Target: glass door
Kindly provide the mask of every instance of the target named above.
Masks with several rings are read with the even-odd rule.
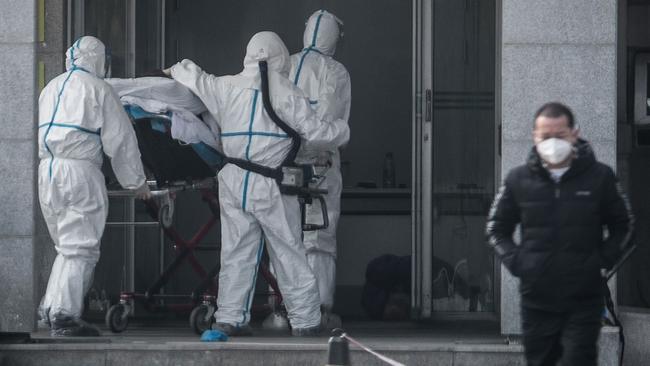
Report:
[[[156,69],[163,67],[164,51],[164,18],[165,0],[68,0],[68,45],[83,35],[95,36],[103,42],[111,54],[112,77],[123,78],[138,76]],[[144,225],[134,226],[132,222],[151,221],[142,204],[135,202],[134,198],[109,194],[110,203],[108,220],[102,241],[102,257],[96,268],[90,297],[99,297],[104,300],[107,296],[115,301],[121,291],[142,291],[155,279],[164,266],[164,245],[162,233],[157,225]],[[109,181],[116,181],[107,158],[104,163],[103,170]],[[93,305],[88,310],[97,310]],[[158,258],[151,259],[156,253]],[[119,273],[115,268],[122,268]]]
[[[416,192],[414,196],[414,215],[416,219],[414,237],[414,303],[420,307],[415,309],[419,317],[427,318],[439,313],[494,312],[494,266],[493,255],[485,243],[484,234],[486,218],[495,190],[496,125],[495,120],[495,38],[496,0],[421,0],[416,8],[421,12],[415,16],[419,27],[415,33],[416,72],[415,91],[416,108],[414,153]]]

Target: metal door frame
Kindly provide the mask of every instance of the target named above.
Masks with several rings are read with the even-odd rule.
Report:
[[[433,0],[413,0],[413,92],[412,97],[413,115],[412,128],[413,132],[412,169],[413,174],[412,217],[412,313],[413,319],[431,318],[433,314],[432,303],[432,269],[433,248],[432,215],[433,211],[432,202],[433,178],[432,143],[432,126],[433,46]]]

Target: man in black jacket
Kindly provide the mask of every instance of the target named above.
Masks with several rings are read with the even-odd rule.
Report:
[[[603,299],[606,282],[602,274],[602,269],[612,268],[631,238],[633,219],[627,199],[620,189],[614,173],[610,167],[597,161],[588,142],[579,138],[571,110],[561,103],[547,103],[535,113],[534,138],[535,146],[530,152],[527,163],[510,171],[494,202],[490,212],[486,231],[489,243],[512,274],[520,279],[520,290],[522,301],[523,340],[528,366],[555,365],[562,357],[564,365],[597,365],[597,344],[604,305]],[[520,225],[520,244],[516,246],[513,237],[516,225]]]

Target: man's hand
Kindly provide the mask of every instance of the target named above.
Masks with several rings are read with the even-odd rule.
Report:
[[[148,200],[152,198],[152,195],[150,190],[146,182],[145,182],[142,186],[136,189],[135,190],[135,196],[137,199],[144,200]]]

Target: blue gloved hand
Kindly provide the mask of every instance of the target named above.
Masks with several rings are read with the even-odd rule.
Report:
[[[228,340],[228,335],[220,331],[216,330],[208,330],[204,331],[201,337],[201,341],[206,342],[224,342]]]

